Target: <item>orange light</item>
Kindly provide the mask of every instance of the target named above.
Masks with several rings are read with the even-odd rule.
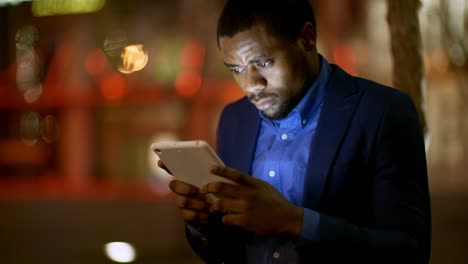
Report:
[[[226,84],[223,87],[222,92],[218,93],[219,97],[220,100],[227,103],[227,102],[231,102],[241,98],[246,95],[242,92],[242,89],[238,86],[236,82],[232,81],[228,81],[230,82]]]
[[[183,96],[189,97],[193,96],[197,93],[200,88],[201,84],[201,78],[199,73],[193,70],[184,70],[177,75],[175,82],[175,86],[177,93]]]
[[[356,69],[356,59],[354,51],[351,45],[345,43],[341,43],[336,46],[333,52],[333,58],[336,64],[337,64],[350,74],[358,77],[358,73]]]
[[[109,68],[108,62],[105,56],[101,50],[96,48],[92,50],[86,55],[84,64],[86,72],[91,75],[93,76],[97,76],[102,74],[106,72]]]
[[[114,101],[115,100],[121,99],[125,94],[125,81],[123,77],[119,74],[118,73],[114,73],[110,75],[109,75],[102,80],[100,85],[100,89],[103,96],[108,100]]]
[[[202,43],[198,41],[192,41],[190,42],[189,42],[182,48],[180,56],[180,62],[183,67],[200,70],[202,66],[204,61],[205,51],[204,47]]]

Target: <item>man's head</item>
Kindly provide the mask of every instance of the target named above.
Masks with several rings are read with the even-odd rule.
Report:
[[[228,0],[218,21],[217,34],[218,45],[220,37],[232,37],[237,33],[248,29],[257,24],[263,24],[270,34],[285,38],[295,42],[297,37],[305,22],[310,22],[315,30],[316,26],[315,17],[313,10],[307,0]]]
[[[285,117],[297,104],[303,96],[307,88],[315,77],[319,67],[316,46],[316,30],[315,21],[312,9],[306,0],[229,0],[226,5],[218,22],[218,44],[226,65],[233,73],[234,78],[244,92],[262,113],[273,120]]]

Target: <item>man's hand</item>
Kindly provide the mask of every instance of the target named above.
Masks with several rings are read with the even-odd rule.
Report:
[[[231,168],[221,167],[214,167],[211,172],[222,177],[229,179],[238,184],[232,184],[220,182],[209,183],[202,187],[202,192],[215,194],[218,198],[211,205],[210,210],[213,212],[222,212],[227,213],[222,217],[223,224],[229,225],[240,226],[249,231],[262,236],[285,236],[299,238],[302,226],[302,208],[296,206],[287,201],[275,188],[266,182],[251,177]]]
[[[172,180],[169,184],[170,189],[176,194],[176,203],[182,217],[185,222],[195,227],[208,223],[208,219],[211,214],[209,210],[210,204],[206,201],[206,196],[200,192],[200,189],[190,184],[176,180]],[[170,173],[166,166],[165,166],[160,159],[158,162],[158,166]]]

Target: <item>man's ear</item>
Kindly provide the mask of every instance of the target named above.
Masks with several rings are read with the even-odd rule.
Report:
[[[316,30],[312,23],[310,22],[305,22],[299,34],[298,39],[306,50],[310,50],[316,47]]]

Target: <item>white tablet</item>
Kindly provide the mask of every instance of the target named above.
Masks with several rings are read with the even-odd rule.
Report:
[[[153,152],[156,153],[175,178],[181,181],[189,183],[199,188],[208,183],[220,181],[224,182],[233,183],[232,181],[218,176],[211,173],[210,170],[213,165],[225,166],[222,161],[213,150],[207,142],[200,140],[195,141],[185,141],[163,142],[156,142],[151,145]]]

